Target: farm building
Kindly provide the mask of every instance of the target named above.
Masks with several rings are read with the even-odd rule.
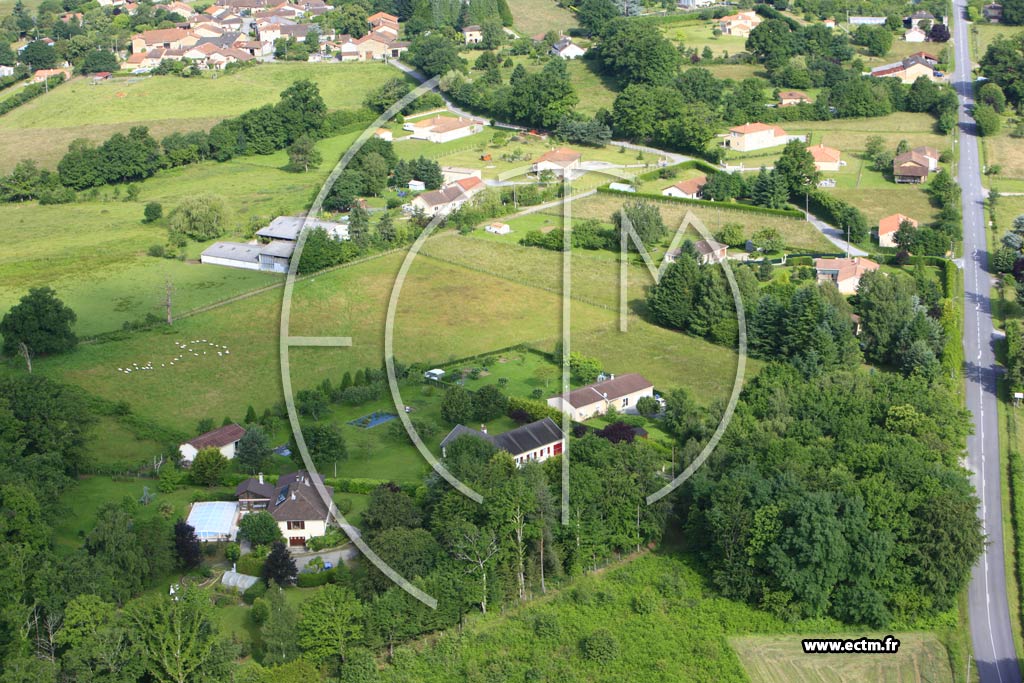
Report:
[[[485,230],[490,233],[500,235],[510,234],[511,230],[510,226],[506,223],[500,222],[494,222],[486,226]]]

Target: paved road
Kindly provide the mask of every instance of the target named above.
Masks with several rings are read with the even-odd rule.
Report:
[[[974,122],[966,112],[965,105],[973,103],[971,65],[968,44],[968,24],[965,19],[966,0],[954,0],[954,35],[957,65],[953,78],[953,84],[961,99],[959,118],[961,144],[958,177],[962,191],[964,239],[965,317],[963,342],[967,367],[966,393],[967,406],[973,415],[974,433],[968,440],[968,463],[981,503],[979,512],[988,541],[986,549],[973,571],[969,589],[969,617],[975,660],[982,683],[1020,683],[1021,675],[1011,631],[1006,585],[1003,537],[995,363],[990,293],[991,279],[989,275],[979,151]]]

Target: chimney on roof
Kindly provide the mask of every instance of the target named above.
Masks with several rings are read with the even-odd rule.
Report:
[[[309,479],[304,477],[303,480],[306,486],[308,487],[310,486],[310,482]]]
[[[609,379],[612,380],[616,379],[615,378],[614,372],[609,375]]]
[[[296,495],[294,491],[292,491],[291,494],[291,500],[296,500]]]
[[[264,485],[264,477],[262,472],[258,472],[258,480],[260,485]]]
[[[481,426],[480,430],[483,434],[487,434],[487,428],[485,424],[481,424]]]

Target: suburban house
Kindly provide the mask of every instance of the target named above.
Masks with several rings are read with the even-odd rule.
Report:
[[[724,136],[724,146],[731,149],[742,152],[749,152],[785,144],[790,140],[790,136],[779,126],[755,122],[733,127]]]
[[[664,196],[679,198],[696,199],[700,197],[702,189],[707,182],[707,177],[704,175],[679,182],[663,189],[660,193]]]
[[[355,46],[359,61],[384,60],[390,58],[398,58],[408,50],[409,43],[395,40],[385,33],[379,32],[373,32],[351,42]]]
[[[918,43],[925,42],[927,38],[926,32],[917,27],[913,27],[905,32],[902,39],[906,42]]]
[[[531,166],[531,171],[538,174],[548,170],[560,177],[580,168],[582,155],[571,149],[564,147],[552,150],[543,154],[534,161]]]
[[[57,68],[55,69],[41,69],[34,71],[31,80],[32,83],[41,83],[54,76],[63,75],[65,81],[72,78],[73,72],[71,68]]]
[[[562,37],[552,45],[550,53],[563,59],[575,59],[581,57],[586,54],[587,50],[575,44],[570,37]]]
[[[722,34],[736,36],[745,38],[749,36],[751,31],[762,22],[762,18],[755,11],[743,11],[736,14],[724,16],[719,20],[719,28]]]
[[[620,413],[636,413],[635,403],[642,397],[653,397],[653,384],[641,375],[634,373],[629,373],[591,384],[567,393],[552,397],[547,399],[548,405],[565,413],[574,421],[582,422],[596,416],[603,415],[611,405]]]
[[[413,199],[409,204],[405,205],[404,210],[411,213],[420,210],[429,216],[447,215],[459,209],[474,196],[485,189],[484,183],[479,178],[473,177],[460,180],[445,186],[438,190],[424,192]]]
[[[483,38],[481,26],[477,25],[470,25],[462,28],[461,32],[463,36],[464,42],[466,45],[482,43]]]
[[[180,49],[192,47],[197,43],[200,37],[193,30],[180,28],[171,28],[169,29],[157,29],[145,31],[141,33],[133,35],[131,39],[132,53],[143,53],[155,48]]]
[[[813,101],[807,94],[800,91],[792,90],[785,90],[778,93],[779,105],[780,107],[794,106],[800,104],[809,104]]]
[[[807,148],[813,158],[816,170],[820,172],[835,172],[839,171],[842,164],[841,159],[841,152],[837,149],[828,147],[821,143]]]
[[[929,173],[937,169],[937,156],[933,158],[920,151],[925,148],[919,148],[896,156],[893,161],[893,175],[896,183],[920,184],[927,180]]]
[[[880,220],[878,226],[878,242],[880,247],[896,247],[895,237],[903,224],[908,223],[914,227],[918,227],[918,222],[914,219],[900,213],[896,213],[885,217]]]
[[[727,253],[728,245],[720,243],[714,240],[706,240],[702,239],[693,244],[697,254],[698,264],[705,265],[723,260],[727,258]],[[668,251],[665,255],[664,260],[669,263],[674,262],[679,256],[682,250],[677,248]]]
[[[266,510],[274,517],[289,547],[304,547],[308,539],[325,535],[334,509],[334,502],[325,503],[316,486],[316,480],[323,484],[323,476],[310,474],[305,469],[279,476],[276,484],[265,483],[263,475],[242,481],[236,488],[239,509],[243,514],[254,511]],[[333,499],[333,487],[325,486],[328,498]]]
[[[403,124],[403,129],[411,132],[412,139],[421,139],[436,143],[443,143],[469,136],[481,132],[484,124],[472,118],[435,116],[431,118],[413,122],[407,122]]]
[[[836,286],[841,294],[850,295],[856,293],[861,278],[865,273],[874,271],[879,268],[879,264],[864,257],[854,257],[852,258],[819,258],[814,261],[818,283],[831,280]]]
[[[391,130],[386,128],[378,128],[374,133],[374,137],[390,142],[393,141],[393,134]]]
[[[375,34],[395,40],[399,37],[399,17],[383,12],[378,12],[367,17],[367,22],[369,26],[369,32]]]
[[[871,70],[870,75],[879,78],[888,77],[900,79],[903,84],[912,84],[921,76],[933,81],[938,79],[934,70],[934,65],[919,55],[911,55],[901,61],[880,66]]]
[[[928,163],[928,170],[931,172],[936,172],[939,168],[939,164],[940,154],[938,150],[932,147],[926,146],[920,146],[912,149],[911,151],[924,157]]]
[[[834,18],[830,17],[823,20],[823,25],[827,28],[834,29],[836,26],[836,21]]]
[[[205,448],[217,448],[226,459],[234,459],[236,443],[245,435],[246,430],[237,424],[232,423],[198,436],[191,440],[179,445],[179,452],[184,463],[191,464],[198,452]]]
[[[512,228],[507,223],[499,222],[494,222],[489,224],[485,227],[485,231],[493,234],[500,235],[510,234]]]
[[[990,22],[999,22],[1002,18],[1003,8],[1001,4],[997,3],[992,3],[984,5],[983,9],[983,17]]]
[[[483,439],[495,446],[498,450],[510,453],[516,465],[521,466],[529,462],[542,462],[548,459],[562,454],[565,446],[565,435],[557,424],[549,417],[542,419],[496,435],[488,434],[486,426],[482,425],[479,431],[460,424],[455,426],[441,442],[442,455],[446,456],[447,447],[456,440],[465,436]]]

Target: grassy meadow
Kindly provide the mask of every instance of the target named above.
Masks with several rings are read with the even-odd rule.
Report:
[[[553,30],[566,32],[578,26],[574,12],[559,6],[554,0],[512,0],[509,4],[513,17],[513,29],[527,37]]]
[[[224,163],[208,162],[163,171],[139,184],[140,193],[137,201],[127,202],[116,199],[112,188],[103,188],[95,197],[71,205],[41,206],[36,202],[0,205],[0,234],[11,246],[0,258],[0,310],[14,304],[30,286],[50,285],[78,314],[77,333],[89,335],[119,328],[123,322],[140,319],[148,313],[161,314],[166,279],[174,285],[174,307],[178,314],[258,288],[283,282],[281,275],[233,269],[204,267],[196,263],[147,256],[148,247],[166,243],[166,216],[183,197],[210,192],[224,197],[230,210],[225,238],[248,236],[253,226],[264,225],[276,216],[304,211],[337,159],[356,137],[354,133],[329,138],[317,144],[326,161],[320,168],[301,175],[282,170],[288,160],[284,150],[267,156],[240,157]],[[142,222],[144,205],[152,200],[163,204],[165,218],[150,225]],[[208,243],[189,245],[188,256],[194,260]]]
[[[898,654],[807,655],[803,651],[800,638],[792,636],[738,636],[728,638],[752,683],[788,683],[793,680],[808,683],[827,683],[833,681],[884,681],[894,683],[952,683],[954,679],[945,645],[932,633],[901,633],[893,635],[901,642]],[[870,636],[882,639],[887,633]]]
[[[0,172],[8,172],[18,160],[29,156],[48,168],[54,167],[73,139],[85,137],[98,143],[116,132],[125,132],[133,125],[148,125],[158,139],[169,133],[209,128],[221,120],[278,100],[280,92],[296,80],[309,79],[317,83],[329,110],[360,107],[367,92],[386,80],[401,76],[400,71],[380,63],[282,63],[263,64],[228,75],[214,74],[198,78],[183,78],[171,76],[149,76],[138,78],[121,78],[95,85],[89,79],[77,78],[0,117]]]

